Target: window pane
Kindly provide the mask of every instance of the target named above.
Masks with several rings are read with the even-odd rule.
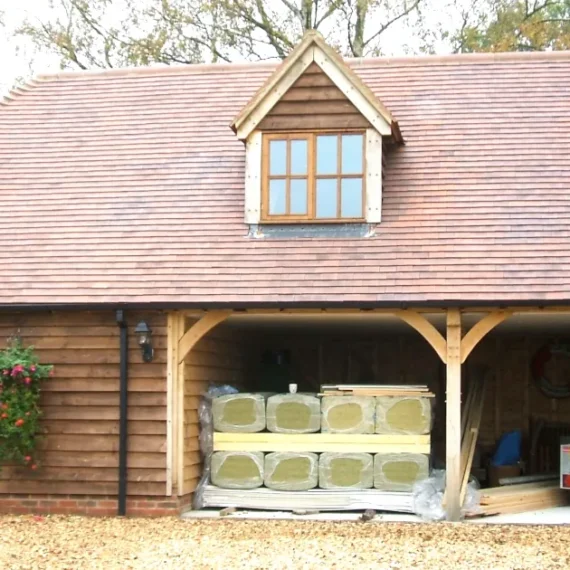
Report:
[[[342,174],[361,174],[363,169],[363,158],[362,154],[363,148],[363,135],[342,135]]]
[[[281,179],[279,180],[271,180],[269,190],[269,214],[274,215],[282,215],[286,213],[286,181]]]
[[[307,183],[306,179],[292,179],[290,182],[290,214],[303,215],[307,215]]]
[[[273,140],[270,143],[270,175],[286,175],[287,141]]]
[[[360,218],[363,216],[362,205],[362,179],[358,178],[352,179],[342,179],[341,184],[341,217],[346,218]]]
[[[316,189],[316,218],[337,218],[337,179],[318,179]]]
[[[337,174],[337,143],[338,137],[335,135],[317,136],[317,174]]]
[[[307,140],[291,140],[291,174],[296,175],[302,175],[307,174]]]

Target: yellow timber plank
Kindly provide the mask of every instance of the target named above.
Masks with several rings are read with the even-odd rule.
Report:
[[[385,444],[392,445],[400,444],[413,445],[430,445],[430,435],[352,434],[325,433],[303,434],[257,433],[227,433],[215,432],[214,437],[214,445],[222,443],[238,443],[305,444],[325,443],[338,444],[366,444],[381,445]]]
[[[407,453],[430,454],[430,444],[411,444],[399,443],[395,444],[379,443],[355,443],[311,442],[311,441],[296,443],[292,442],[284,442],[280,443],[268,441],[270,442],[214,442],[214,451],[257,451],[268,452],[279,451],[302,452],[355,452],[378,453]]]

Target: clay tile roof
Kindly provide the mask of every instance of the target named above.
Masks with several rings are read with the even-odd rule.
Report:
[[[0,254],[2,258],[0,304],[117,303],[230,304],[265,303],[384,303],[566,301],[570,299],[570,57],[569,53],[543,53],[357,60],[348,60],[351,68],[398,120],[407,144],[393,149],[387,156],[382,221],[368,238],[251,239],[244,221],[244,148],[228,125],[276,68],[273,64],[212,65],[43,76],[14,94],[0,106]]]

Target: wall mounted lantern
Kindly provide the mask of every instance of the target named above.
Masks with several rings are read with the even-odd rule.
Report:
[[[138,337],[138,343],[141,349],[142,357],[144,362],[152,362],[154,354],[154,350],[152,346],[152,330],[145,321],[140,321],[137,325],[135,329],[135,333]]]

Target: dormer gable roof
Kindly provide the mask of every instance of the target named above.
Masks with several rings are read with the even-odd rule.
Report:
[[[240,140],[246,140],[286,92],[314,62],[344,94],[360,112],[381,135],[392,138],[397,143],[404,142],[397,122],[390,112],[347,64],[338,53],[327,44],[321,34],[314,30],[309,30],[301,41],[261,87],[233,121],[231,126]]]

